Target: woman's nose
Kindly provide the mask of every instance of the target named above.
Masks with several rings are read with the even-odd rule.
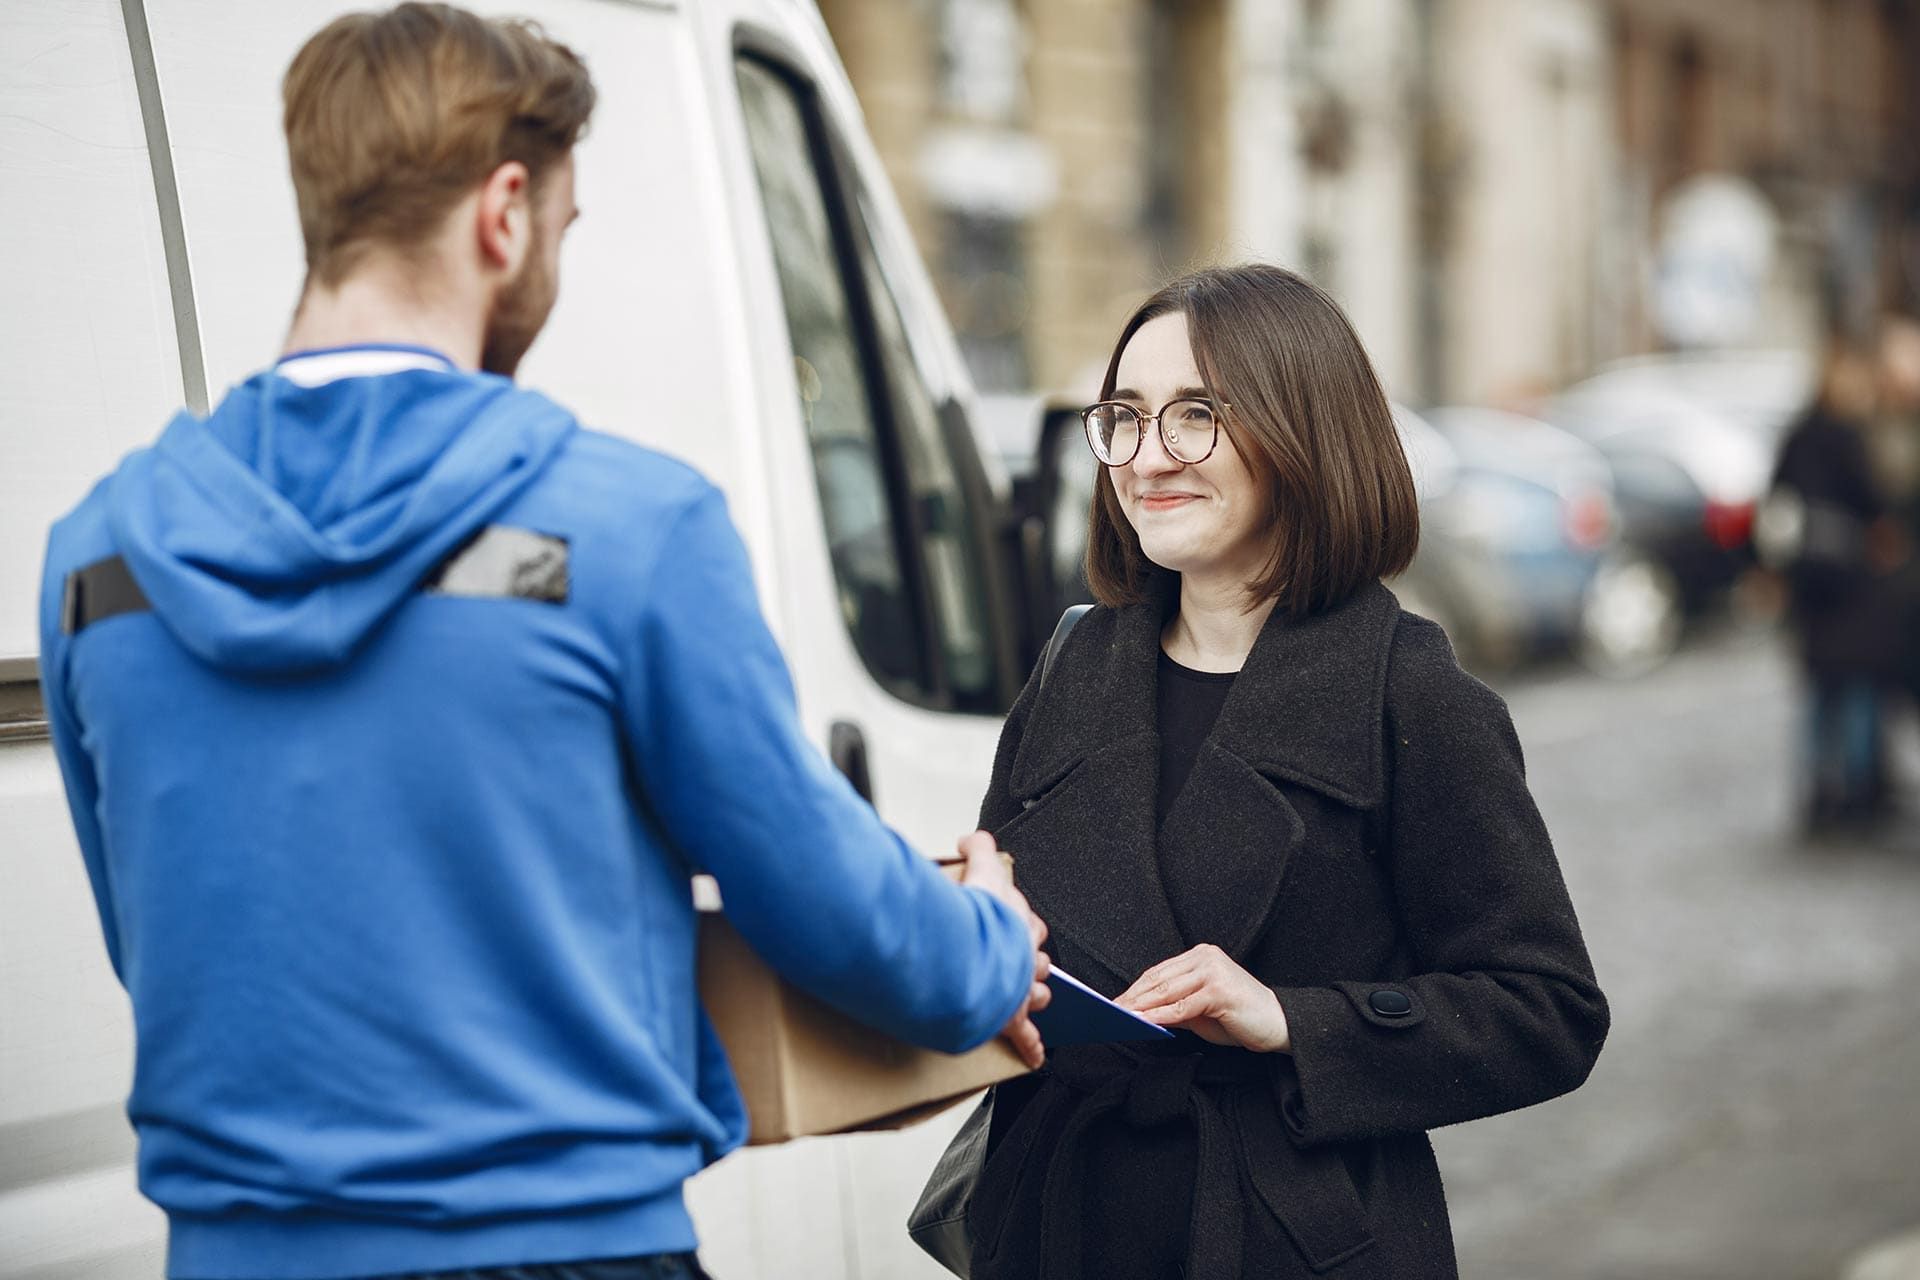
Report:
[[[1181,469],[1185,465],[1169,455],[1157,423],[1147,424],[1138,449],[1130,465],[1136,475],[1142,479]]]

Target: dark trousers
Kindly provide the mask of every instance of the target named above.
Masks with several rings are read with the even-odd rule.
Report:
[[[380,1277],[375,1280],[712,1280],[701,1267],[694,1253],[682,1253],[552,1264],[532,1265],[426,1273],[411,1273],[401,1276]]]
[[[1809,787],[1809,819],[1816,824],[1866,815],[1884,803],[1881,713],[1881,691],[1870,678],[1828,677],[1813,679],[1808,698],[1805,753]]]

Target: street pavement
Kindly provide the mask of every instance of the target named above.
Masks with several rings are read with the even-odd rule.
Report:
[[[1725,629],[1645,678],[1616,684],[1562,667],[1492,681],[1508,697],[1528,758],[1531,783],[1547,819],[1613,1015],[1612,1035],[1587,1086],[1546,1106],[1435,1133],[1465,1278],[1479,1280],[1838,1280],[1850,1254],[1920,1223],[1920,822],[1909,820],[1876,841],[1808,847],[1795,836],[1791,764],[1797,713],[1792,665],[1775,638]],[[1920,729],[1907,719],[1896,725],[1900,775],[1920,794]]]

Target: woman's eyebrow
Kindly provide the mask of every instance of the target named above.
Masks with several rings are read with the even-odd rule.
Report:
[[[1186,386],[1175,389],[1168,401],[1184,399],[1211,399],[1211,392],[1204,387],[1194,386]],[[1144,403],[1148,398],[1133,388],[1118,388],[1112,394],[1112,399],[1138,401]]]

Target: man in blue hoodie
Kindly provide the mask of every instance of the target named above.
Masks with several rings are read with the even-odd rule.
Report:
[[[132,997],[138,1048],[129,1112],[140,1138],[141,1187],[170,1217],[169,1275],[185,1280],[310,1280],[432,1272],[605,1280],[698,1276],[682,1182],[743,1141],[746,1118],[725,1059],[696,998],[692,871],[712,873],[738,929],[787,977],[879,1029],[938,1050],[964,1051],[1003,1029],[1032,1063],[1041,1051],[1030,1021],[1042,935],[982,832],[966,839],[968,888],[953,885],[888,830],[803,737],[786,668],[760,615],[746,557],[717,490],[685,465],[580,427],[565,409],[509,380],[556,297],[560,232],[574,215],[571,153],[595,96],[578,58],[535,30],[430,5],[334,22],[300,52],[285,79],[285,121],[310,273],[283,359],[230,392],[208,419],[181,414],[53,529],[42,603],[43,681],[55,745],[113,964]]]

